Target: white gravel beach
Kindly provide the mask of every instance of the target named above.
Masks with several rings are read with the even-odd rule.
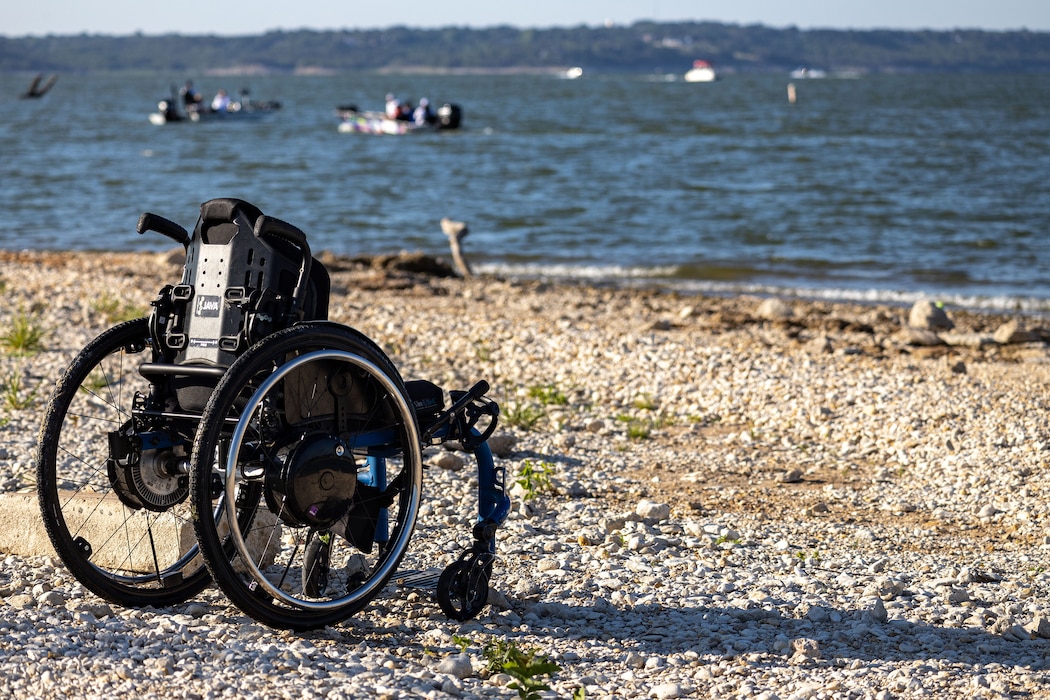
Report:
[[[512,698],[511,676],[490,670],[483,649],[495,640],[538,653],[558,665],[541,697],[636,698],[1050,698],[1050,425],[1050,321],[931,307],[927,322],[910,319],[909,308],[747,297],[695,297],[654,290],[589,287],[484,278],[460,280],[399,271],[394,264],[325,257],[333,279],[330,318],[363,331],[386,350],[403,375],[459,389],[486,378],[504,414],[493,448],[515,486],[513,514],[502,528],[489,608],[467,624],[449,621],[427,593],[394,588],[342,625],[306,634],[274,630],[248,619],[212,586],[196,599],[170,608],[126,609],[88,594],[50,552],[0,551],[0,686],[6,697],[271,698]],[[145,314],[161,285],[179,281],[177,256],[147,254],[0,252],[0,493],[34,493],[34,449],[47,395],[65,365],[90,339],[125,315]],[[470,531],[471,472],[433,448],[424,481],[424,514],[412,548],[440,553]],[[19,354],[8,341],[18,319],[44,330],[41,350]],[[524,467],[549,474],[532,481],[519,477]]]

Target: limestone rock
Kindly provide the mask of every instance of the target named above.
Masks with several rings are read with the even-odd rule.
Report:
[[[494,455],[501,458],[505,458],[510,456],[516,443],[517,439],[514,435],[504,432],[497,432],[490,437],[487,442],[490,449]]]
[[[636,507],[636,514],[642,518],[648,520],[665,520],[670,517],[671,509],[670,505],[647,500],[641,500]]]
[[[468,655],[464,654],[458,654],[443,659],[437,664],[436,671],[439,673],[444,673],[462,679],[469,677],[473,674],[473,669]]]
[[[461,457],[451,452],[443,452],[434,458],[433,464],[439,468],[454,471],[461,471],[465,465],[465,460]]]
[[[999,326],[993,336],[995,342],[1005,345],[1008,344],[1018,344],[1038,341],[1040,336],[1028,330],[1016,319],[1012,319]]]
[[[929,330],[942,329],[949,330],[954,328],[954,324],[948,317],[942,306],[938,303],[927,300],[919,300],[913,305],[910,311],[908,325],[913,328]]]
[[[775,298],[769,298],[760,303],[755,313],[758,318],[766,320],[783,320],[791,317],[793,313],[791,309],[786,303],[779,299]]]
[[[898,336],[899,341],[903,344],[911,346],[924,347],[932,347],[944,345],[944,341],[940,338],[938,334],[931,330],[911,327],[907,327],[902,329]]]
[[[816,640],[807,638],[792,639],[791,646],[793,653],[790,660],[794,664],[801,664],[820,659],[821,655],[818,642]]]

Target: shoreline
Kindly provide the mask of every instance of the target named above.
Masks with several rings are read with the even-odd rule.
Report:
[[[1035,323],[1050,323],[1050,297],[1033,297],[955,292],[931,293],[922,290],[836,287],[805,285],[788,286],[753,282],[729,282],[678,277],[670,268],[637,268],[554,265],[521,265],[501,263],[477,262],[473,266],[478,277],[524,284],[543,282],[569,287],[590,287],[631,291],[656,291],[686,297],[706,298],[782,298],[800,302],[866,307],[881,306],[905,308],[923,299],[938,300],[954,311],[1001,317],[1021,316]],[[98,256],[101,260],[111,256],[157,256],[176,259],[181,252],[176,248],[165,251],[87,249],[79,250],[24,249],[16,250],[0,248],[0,260],[43,260],[60,261],[67,256]],[[426,262],[420,269],[446,269],[451,275],[452,269],[445,255],[420,252],[409,252],[348,255],[322,250],[315,252],[315,257],[343,266],[365,268],[392,260],[417,258]]]
[[[6,606],[0,629],[0,686],[21,695],[91,695],[127,691],[185,697],[235,693],[241,697],[342,693],[411,696],[508,697],[507,679],[486,671],[481,646],[489,638],[539,650],[561,667],[551,684],[560,698],[583,686],[595,698],[775,696],[815,697],[822,689],[863,697],[1043,696],[1050,677],[1050,515],[1050,440],[1045,393],[1050,381],[1050,333],[1022,318],[947,309],[954,328],[909,329],[907,308],[748,296],[720,297],[479,277],[468,281],[407,271],[401,257],[327,258],[333,284],[330,317],[360,330],[385,348],[402,375],[458,388],[486,378],[504,413],[499,432],[510,444],[499,459],[512,483],[526,464],[550,464],[554,491],[529,501],[515,491],[513,512],[501,532],[493,605],[471,623],[450,623],[423,594],[392,593],[341,625],[299,636],[253,624],[211,588],[196,600],[166,609],[128,610],[87,595],[56,561],[10,551],[0,565],[0,587]],[[180,265],[170,254],[0,253],[0,330],[24,313],[47,328],[44,351],[27,357],[0,351],[0,378],[21,377],[40,394],[26,409],[0,408],[0,491],[32,493],[31,468],[43,397],[69,359],[119,313],[146,309],[161,284],[177,281]],[[421,520],[416,536],[421,550],[444,547],[448,525],[471,517],[464,476],[433,466],[426,474],[429,497],[464,492],[464,500],[435,499],[436,522]],[[142,639],[143,664],[130,663],[127,639]],[[519,420],[527,407],[539,417],[527,428]]]

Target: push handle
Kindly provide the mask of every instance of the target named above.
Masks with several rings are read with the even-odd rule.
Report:
[[[435,422],[431,425],[422,437],[423,442],[429,442],[435,434],[472,403],[483,396],[489,391],[490,386],[486,380],[480,380],[466,392],[453,392],[453,404],[439,416]]]
[[[289,313],[293,320],[298,320],[302,312],[303,302],[312,265],[312,255],[304,232],[292,224],[276,218],[263,215],[256,220],[254,231],[255,237],[270,236],[287,241],[299,249],[302,255],[298,279],[292,295],[292,304]]]
[[[143,234],[150,230],[166,236],[178,242],[185,248],[189,246],[191,239],[187,231],[179,225],[161,216],[147,212],[142,214],[137,224],[136,229],[139,234]]]
[[[297,227],[280,219],[263,215],[256,220],[254,232],[257,237],[264,235],[271,235],[286,240],[301,249],[306,257],[310,257],[310,249],[304,232]]]

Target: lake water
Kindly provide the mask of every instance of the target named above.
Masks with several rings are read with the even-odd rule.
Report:
[[[597,75],[569,81],[547,76],[384,76],[376,75],[228,77],[139,74],[62,76],[53,91],[41,100],[18,100],[30,76],[0,76],[0,151],[3,155],[0,244],[3,248],[149,250],[171,248],[170,240],[133,232],[140,213],[150,210],[192,228],[201,202],[219,196],[241,197],[307,231],[314,249],[349,254],[418,250],[448,255],[441,217],[468,221],[467,255],[476,268],[495,273],[663,283],[695,291],[796,293],[820,297],[905,301],[925,294],[966,306],[1050,311],[1050,76],[903,75],[796,81],[797,103],[787,102],[788,76],[729,76],[715,84],[689,84],[674,76]],[[338,133],[335,107],[343,103],[379,109],[388,90],[406,98],[456,102],[464,111],[464,126],[458,132],[385,137]],[[209,99],[218,88],[282,102],[283,108],[266,121],[152,126],[146,117],[160,99],[189,76]]]

